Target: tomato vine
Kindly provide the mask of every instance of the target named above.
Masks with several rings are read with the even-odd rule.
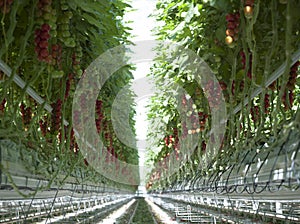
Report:
[[[296,53],[300,46],[299,37],[299,23],[300,17],[296,11],[300,9],[299,1],[292,1],[284,2],[276,0],[269,2],[257,0],[229,1],[225,0],[217,1],[178,1],[160,0],[157,4],[157,13],[153,15],[158,21],[163,21],[162,25],[155,29],[158,39],[164,42],[169,40],[193,51],[206,62],[217,77],[226,102],[227,112],[229,116],[224,137],[217,155],[207,165],[205,153],[211,126],[211,108],[209,101],[217,105],[218,93],[216,89],[199,86],[189,71],[184,71],[179,63],[180,57],[170,62],[163,61],[165,52],[159,54],[149,75],[154,78],[158,91],[152,99],[148,116],[150,121],[149,140],[152,144],[149,152],[149,160],[157,165],[149,176],[148,187],[154,189],[167,187],[176,180],[180,181],[196,170],[205,176],[209,173],[214,173],[232,163],[239,150],[250,148],[259,142],[266,142],[270,145],[275,144],[270,136],[277,136],[283,124],[293,121],[299,105],[299,73],[297,60],[292,63],[291,56]],[[173,150],[181,152],[175,147],[171,149],[163,143],[169,141],[169,135],[173,136],[172,129],[178,130],[179,135],[184,140],[186,136],[198,134],[198,146],[186,164],[182,164],[176,174],[171,174],[170,167],[164,169],[165,165],[157,161],[164,161]],[[200,130],[186,127],[178,112],[178,106],[182,106],[182,101],[177,99],[175,93],[171,94],[165,89],[175,84],[181,86],[186,92],[186,97],[193,101],[192,110],[198,112],[199,121],[193,118],[192,111],[188,116],[190,120],[200,126]],[[286,63],[285,70],[281,76],[272,84],[268,82],[272,76],[283,63]],[[173,163],[170,157],[166,163]],[[253,97],[254,91],[260,91]],[[159,147],[157,151],[150,150]],[[182,143],[182,139],[177,145]]]
[[[109,181],[91,168],[85,158],[80,154],[72,126],[72,102],[76,86],[82,76],[85,69],[100,55],[107,50],[120,44],[129,43],[129,28],[122,21],[124,14],[131,6],[121,0],[115,1],[87,1],[27,0],[18,1],[0,0],[1,29],[0,36],[0,60],[12,69],[12,73],[9,78],[0,70],[0,117],[0,138],[20,143],[26,146],[27,153],[36,153],[40,166],[35,167],[36,174],[49,178],[54,178],[53,172],[46,171],[51,169],[58,173],[63,169],[71,171],[65,173],[78,178],[77,172],[84,173],[83,177],[94,182]],[[97,102],[95,122],[99,134],[103,139],[111,154],[117,158],[128,163],[137,164],[138,160],[137,150],[127,146],[118,139],[113,130],[111,119],[111,106],[116,95],[124,86],[128,85],[133,77],[131,73],[132,68],[128,66],[121,69],[115,74],[115,78],[109,80],[100,92]],[[130,123],[131,130],[135,133],[134,125],[133,94],[129,90],[126,104],[131,106]],[[45,102],[41,104],[37,102],[26,93],[26,87],[31,87]],[[22,90],[13,81],[17,75],[27,84]],[[46,103],[52,106],[52,111],[47,107]],[[86,99],[82,99],[83,104]]]

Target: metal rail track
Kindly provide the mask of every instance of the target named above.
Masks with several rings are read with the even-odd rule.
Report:
[[[150,207],[148,203],[146,201],[148,209],[148,210],[152,217],[154,224],[158,224],[157,220],[156,219],[153,214],[153,212]]]
[[[129,221],[128,219],[128,224],[131,224],[134,216],[135,216],[135,214],[139,204],[139,201],[137,201],[135,207],[135,208],[131,216],[130,217]]]
[[[226,214],[232,212],[236,214],[240,214],[241,213],[248,217],[255,215],[262,219],[274,219],[284,221],[288,223],[300,223],[300,200],[296,198],[293,200],[270,200],[266,199],[262,200],[248,198],[244,198],[240,196],[236,199],[231,198],[231,195],[221,197],[215,194],[208,194],[202,195],[198,194],[187,194],[182,191],[182,194],[158,195],[154,195],[154,202],[160,201],[178,204],[178,206],[182,205],[183,207],[190,206],[194,207],[198,213],[203,213],[201,212],[206,211],[205,215],[211,214],[216,217],[223,218],[225,213],[228,220],[235,220],[235,216]],[[245,220],[246,224],[249,220]]]
[[[45,219],[49,219],[53,221],[58,219],[59,220],[88,212],[91,212],[100,208],[105,210],[102,211],[110,211],[117,206],[121,205],[127,202],[133,196],[125,195],[117,195],[113,196],[106,196],[83,198],[70,197],[66,198],[44,199],[35,199],[24,201],[26,200],[12,201],[0,201],[0,223],[20,223],[20,222]]]

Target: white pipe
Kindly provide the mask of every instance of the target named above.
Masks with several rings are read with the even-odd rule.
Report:
[[[45,100],[40,97],[32,88],[28,86],[26,89],[26,91],[34,100],[40,104],[44,104],[45,102],[44,109],[51,113],[53,109],[47,102],[46,104],[45,101]],[[0,70],[1,70],[9,77],[11,76],[12,72],[11,68],[4,62],[0,58]],[[13,78],[13,81],[22,89],[24,89],[26,85],[26,84],[22,78],[19,75],[15,74]],[[63,121],[65,126],[67,126],[70,124],[65,120]]]
[[[286,62],[285,62],[277,69],[276,69],[268,79],[265,84],[265,87],[267,87],[273,83],[276,80],[283,74],[286,67]],[[242,106],[244,106],[248,104],[248,98],[246,98],[243,103],[242,105],[241,103],[233,109],[233,114],[235,114],[241,110]],[[291,65],[292,65],[297,62],[300,58],[300,49],[297,50],[292,56],[292,61]],[[251,99],[252,99],[258,95],[263,91],[263,87],[259,87],[253,91],[251,95]]]

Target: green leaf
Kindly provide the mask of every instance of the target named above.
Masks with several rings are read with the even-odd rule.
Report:
[[[188,94],[192,96],[194,94],[197,87],[198,86],[197,83],[191,83],[185,86],[185,90],[186,90]]]
[[[77,11],[77,5],[76,1],[67,1],[68,4],[71,9],[75,11],[76,9]]]
[[[216,31],[215,33],[216,37],[218,40],[223,42],[226,36],[225,33],[225,28],[223,27],[219,27]]]
[[[231,9],[231,5],[230,1],[226,0],[210,0],[210,5],[215,8],[221,11],[229,11],[230,7]]]
[[[74,4],[75,4],[83,10],[83,11],[88,12],[94,14],[100,14],[101,12],[106,13],[104,12],[108,13],[105,10],[107,9],[107,5],[106,5],[100,1],[90,1],[87,3],[86,1],[78,0],[73,0],[73,7],[75,7]]]
[[[243,69],[239,70],[236,74],[236,79],[239,80],[243,80],[245,74],[245,70]]]
[[[185,18],[185,22],[188,23],[190,22],[194,15],[194,7],[192,2],[189,7],[189,9],[186,14]]]
[[[97,20],[92,16],[86,13],[84,13],[83,12],[82,17],[88,21],[86,22],[88,22],[93,25],[99,28],[102,27],[103,27],[101,22]]]
[[[168,115],[163,117],[163,122],[166,124],[169,122],[170,116],[171,115]]]
[[[170,31],[170,36],[175,36],[179,33],[177,32],[181,32],[185,26],[186,22],[185,24],[185,21],[183,21],[177,25],[175,29],[171,32]]]

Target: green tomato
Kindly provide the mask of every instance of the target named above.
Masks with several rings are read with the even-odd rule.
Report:
[[[52,37],[57,37],[57,31],[55,30],[50,30],[50,33]]]
[[[62,16],[61,18],[60,16],[58,22],[61,24],[69,24],[69,18],[65,16]]]
[[[233,42],[229,44],[228,45],[229,48],[233,48],[237,45]]]
[[[38,18],[36,21],[37,24],[40,25],[44,24],[44,20],[42,18]]]
[[[217,56],[214,57],[215,61],[216,62],[220,62],[221,61],[221,57]]]
[[[61,6],[61,10],[66,11],[64,10],[68,10],[68,5],[66,3],[62,3]]]
[[[58,27],[62,30],[65,31],[69,31],[69,23],[65,24],[62,24]]]
[[[76,49],[76,56],[78,59],[82,58],[83,54],[82,51],[77,51]]]
[[[76,70],[76,75],[79,77],[81,77],[83,72],[81,69],[77,69],[79,70]]]
[[[69,19],[71,19],[73,17],[73,13],[71,11],[68,11],[64,12],[64,15]]]
[[[68,47],[72,47],[72,48],[76,46],[76,44],[74,38],[70,37],[65,40],[65,45]]]
[[[54,17],[55,15],[56,17],[57,13],[56,9],[52,9],[51,13]]]
[[[67,38],[65,37],[70,37],[71,35],[72,34],[68,31],[63,31],[62,33],[62,37]]]
[[[57,25],[54,23],[51,27],[51,29],[56,30],[57,29]]]
[[[56,71],[58,70],[54,71],[51,73],[53,79],[54,78],[62,78],[64,76],[64,72],[62,71]]]
[[[57,26],[56,23],[52,22],[54,21],[49,20],[48,24],[50,25],[51,29],[52,30],[56,30]]]
[[[49,21],[49,22],[57,24],[56,23],[57,19],[55,15],[54,17],[52,14],[52,16]]]
[[[81,70],[80,64],[79,66],[78,64],[73,66],[74,70],[77,70],[75,71],[80,70]]]
[[[52,18],[52,14],[50,13],[45,13],[43,16],[44,19],[46,20],[50,20]]]
[[[52,10],[52,9],[51,5],[46,5],[41,9],[46,12],[51,12]]]

